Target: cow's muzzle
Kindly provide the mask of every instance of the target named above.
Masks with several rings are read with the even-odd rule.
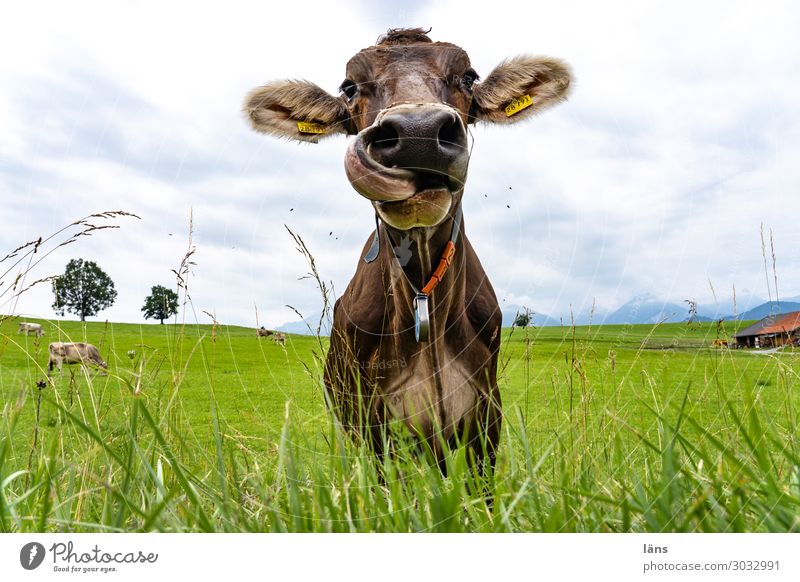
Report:
[[[401,104],[382,111],[373,125],[360,132],[349,146],[345,159],[345,167],[349,180],[358,193],[375,202],[401,201],[426,191],[436,191],[446,189],[452,193],[463,188],[469,160],[466,129],[457,111],[449,106],[441,104]]]

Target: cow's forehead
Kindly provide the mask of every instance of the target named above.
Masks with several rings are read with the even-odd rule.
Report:
[[[407,66],[412,69],[427,68],[431,73],[446,75],[455,71],[459,73],[470,66],[469,58],[466,52],[455,44],[437,42],[435,43],[423,43],[384,45],[378,45],[364,49],[351,58],[347,65],[347,77],[354,79],[376,79],[380,77],[389,69],[397,71],[398,67]]]

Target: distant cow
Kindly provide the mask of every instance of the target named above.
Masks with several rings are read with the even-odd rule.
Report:
[[[262,326],[258,328],[257,333],[257,337],[266,337],[270,336],[274,334],[274,332],[267,329]]]
[[[63,364],[94,364],[107,370],[107,364],[100,356],[99,350],[92,344],[80,342],[76,343],[55,342],[49,344],[49,363],[48,368],[51,373],[55,365],[61,373]]]
[[[281,346],[285,346],[286,334],[282,332],[273,332],[273,334],[272,338],[275,343]]]
[[[18,335],[19,334],[24,332],[27,337],[32,332],[38,337],[42,337],[45,333],[41,325],[36,323],[24,322],[19,323]]]

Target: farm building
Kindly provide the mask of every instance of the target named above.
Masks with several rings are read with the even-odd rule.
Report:
[[[738,347],[775,347],[800,343],[800,310],[790,313],[770,315],[734,335]]]

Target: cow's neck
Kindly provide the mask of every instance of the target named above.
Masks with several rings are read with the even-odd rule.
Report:
[[[403,232],[385,224],[390,240],[400,246],[403,236],[411,240],[411,255],[407,263],[401,266],[395,256],[395,250],[389,245],[382,246],[385,264],[389,265],[390,277],[389,300],[393,305],[394,315],[388,329],[396,353],[410,354],[410,358],[424,363],[431,373],[428,377],[433,382],[434,393],[430,395],[435,406],[438,427],[449,426],[444,403],[443,369],[448,363],[448,353],[446,341],[450,316],[453,310],[463,311],[466,278],[465,265],[465,239],[462,220],[460,237],[455,241],[455,254],[449,268],[438,285],[429,295],[429,334],[427,342],[416,342],[414,335],[414,304],[415,292],[409,281],[419,290],[424,286],[437,266],[446,247],[451,238],[454,220],[461,217],[452,207],[447,219],[436,227],[416,228]]]
[[[390,295],[398,317],[398,322],[402,330],[409,330],[409,324],[413,338],[414,309],[413,301],[416,294],[409,281],[418,289],[422,288],[428,281],[436,268],[451,237],[457,206],[455,206],[444,221],[435,227],[418,228],[402,231],[384,223],[393,244],[403,248],[404,237],[411,254],[407,263],[401,267],[395,257],[395,251],[391,243],[382,248],[391,270],[391,284]],[[452,310],[463,304],[466,275],[465,269],[463,219],[460,226],[461,232],[455,242],[456,251],[450,267],[438,285],[429,296],[430,326],[430,337],[427,343],[432,350],[437,351],[442,342]],[[400,259],[404,258],[401,251]]]

